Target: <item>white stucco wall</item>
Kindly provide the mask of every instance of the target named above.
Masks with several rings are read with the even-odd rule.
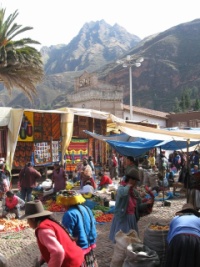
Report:
[[[160,127],[161,128],[166,127],[166,120],[164,117],[163,119],[161,118],[152,117],[151,114],[147,115],[138,114],[133,112],[133,121],[137,122],[146,121],[150,123],[158,124]],[[124,111],[124,119],[126,120],[127,118],[130,119],[130,113],[126,111]]]

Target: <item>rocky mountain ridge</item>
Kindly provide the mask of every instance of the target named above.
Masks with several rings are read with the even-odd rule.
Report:
[[[39,97],[32,103],[17,91],[13,92],[12,98],[9,98],[3,88],[0,92],[0,99],[3,105],[7,106],[30,107],[47,109],[64,106],[70,106],[67,96],[74,88],[74,78],[80,76],[84,70],[97,73],[100,80],[116,85],[124,85],[124,104],[129,104],[129,73],[127,68],[123,68],[122,64],[117,65],[115,60],[120,59],[125,60],[127,55],[131,55],[135,59],[141,56],[145,59],[139,68],[132,67],[133,97],[133,104],[138,106],[171,112],[176,99],[180,99],[184,90],[188,90],[190,94],[191,99],[200,98],[200,19],[192,21],[175,26],[163,32],[153,35],[141,40],[136,36],[130,34],[124,29],[118,25],[110,26],[104,21],[86,23],[75,38],[67,45],[62,45],[42,48],[41,52],[43,56],[46,74],[44,82],[37,87]]]

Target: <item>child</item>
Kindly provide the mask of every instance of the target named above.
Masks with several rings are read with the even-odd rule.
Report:
[[[2,217],[7,217],[5,216],[9,213],[13,213],[15,214],[15,218],[18,219],[20,218],[20,207],[24,207],[25,203],[22,199],[17,196],[11,191],[7,191],[6,194],[6,195],[2,202]]]

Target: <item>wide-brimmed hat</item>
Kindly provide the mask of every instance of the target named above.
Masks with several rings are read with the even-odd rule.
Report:
[[[192,213],[198,217],[200,217],[200,213],[196,210],[192,204],[188,203],[187,203],[183,205],[182,210],[181,210],[177,212],[176,211],[176,215],[186,213]]]
[[[133,168],[129,170],[126,175],[126,178],[130,178],[134,180],[140,181],[139,175],[139,171],[137,169]]]
[[[21,218],[21,219],[26,218],[26,219],[31,218],[41,217],[49,215],[53,214],[52,213],[52,212],[45,210],[44,209],[44,208],[41,201],[37,200],[33,201],[31,201],[26,203],[25,206],[25,213]]]

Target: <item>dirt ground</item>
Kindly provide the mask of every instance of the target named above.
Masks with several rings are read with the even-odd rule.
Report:
[[[14,267],[18,266],[23,267],[31,267],[33,261],[39,254],[39,252],[33,230],[31,229],[26,229],[20,232],[10,233],[0,233],[0,250],[3,255],[7,258],[8,263],[8,267]],[[186,201],[185,197],[177,197],[173,199],[172,198],[170,207],[164,207],[162,202],[158,201],[154,204],[153,212],[149,215],[141,218],[138,224],[139,228],[139,232],[140,238],[143,241],[144,232],[149,223],[155,223],[157,222],[165,224],[169,222],[173,217],[176,211],[179,210]],[[97,230],[98,234],[97,243],[96,254],[98,261],[100,267],[109,267],[113,253],[114,246],[108,238],[111,223],[106,223],[104,224],[97,224]],[[54,213],[55,218],[60,221],[63,213]]]

